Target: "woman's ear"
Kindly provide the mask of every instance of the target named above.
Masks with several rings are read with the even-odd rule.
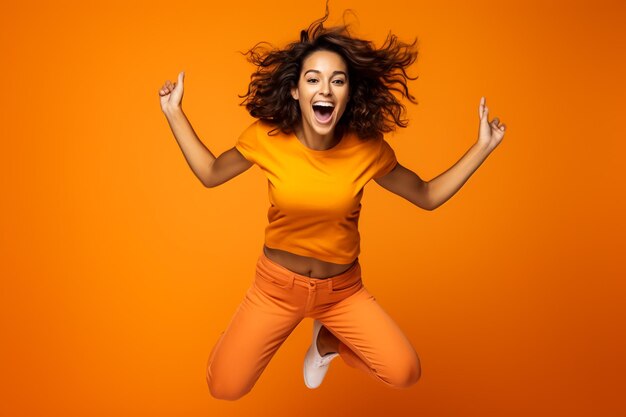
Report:
[[[294,99],[297,100],[299,99],[299,95],[297,87],[292,87],[291,90],[291,94]]]

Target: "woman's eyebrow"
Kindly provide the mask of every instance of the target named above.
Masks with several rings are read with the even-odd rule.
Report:
[[[334,72],[330,75],[341,74],[347,77],[347,74],[343,71],[335,70],[337,71],[332,71]],[[308,70],[307,70],[304,75],[305,75],[309,72],[311,72],[322,73],[318,70],[312,69]]]

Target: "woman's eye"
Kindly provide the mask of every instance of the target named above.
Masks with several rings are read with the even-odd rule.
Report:
[[[340,85],[346,84],[345,83],[345,81],[343,80],[334,80],[333,83]],[[310,83],[317,83],[318,79],[308,79],[307,82]]]

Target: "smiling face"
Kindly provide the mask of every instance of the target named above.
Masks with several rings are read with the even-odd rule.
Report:
[[[341,56],[333,51],[320,50],[312,53],[304,59],[297,87],[291,89],[292,97],[299,101],[302,126],[305,131],[325,137],[332,134],[338,122],[345,111],[349,99],[348,70],[347,65]]]

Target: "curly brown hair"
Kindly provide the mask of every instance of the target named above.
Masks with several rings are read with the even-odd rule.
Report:
[[[325,50],[338,53],[347,64],[350,100],[336,128],[342,131],[347,128],[357,133],[359,137],[365,139],[381,137],[383,133],[395,130],[395,125],[405,128],[409,121],[402,118],[407,110],[391,91],[398,92],[416,105],[416,99],[408,92],[407,79],[416,80],[407,74],[406,69],[417,59],[416,38],[412,44],[403,43],[390,32],[380,50],[373,47],[372,42],[352,37],[346,24],[328,28],[322,25],[329,17],[328,2],[325,16],[313,22],[307,30],[301,30],[299,41],[288,44],[284,49],[274,49],[266,42],[260,42],[243,54],[247,60],[257,66],[257,70],[252,74],[247,93],[238,97],[245,98],[240,104],[245,106],[250,115],[276,126],[272,131],[278,129],[289,135],[301,117],[299,105],[290,94],[291,88],[297,86],[303,61],[314,51]],[[263,49],[262,44],[267,44],[271,48]]]

